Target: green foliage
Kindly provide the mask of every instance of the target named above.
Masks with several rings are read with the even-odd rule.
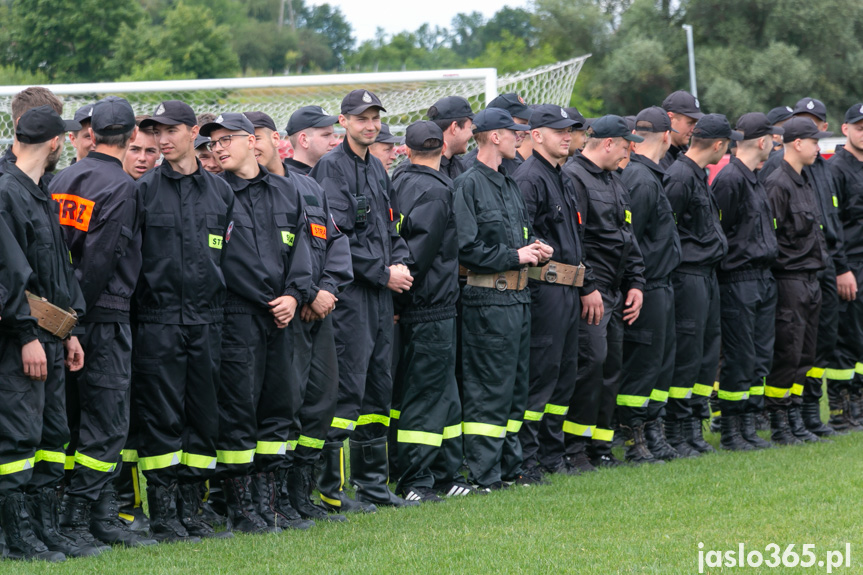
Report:
[[[634,37],[625,45],[614,51],[605,59],[601,77],[603,88],[603,100],[610,109],[621,115],[625,115],[629,111],[638,111],[661,101],[671,91],[674,69],[660,41],[646,38]]]
[[[497,69],[498,74],[505,74],[527,69],[555,62],[555,57],[551,45],[544,45],[534,48],[529,47],[526,39],[512,35],[509,31],[504,30],[499,40],[488,43],[480,56],[469,61],[467,66],[476,68],[485,67],[493,67]]]

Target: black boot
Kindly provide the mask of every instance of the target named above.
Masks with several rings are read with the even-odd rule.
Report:
[[[37,536],[51,550],[61,552],[68,557],[89,557],[98,555],[111,548],[97,543],[89,530],[90,500],[78,497],[67,497],[64,503],[64,510],[62,518],[60,512],[61,505],[58,490],[52,487],[44,487],[27,497],[28,507],[32,527]]]
[[[201,505],[200,512],[203,519],[213,526],[223,526],[227,525],[225,495],[221,487],[221,482],[214,481],[212,486],[209,480],[204,485],[204,494]]]
[[[147,491],[150,514],[150,525],[153,538],[160,542],[174,542],[181,541],[200,543],[200,538],[189,534],[179,518],[177,507],[177,484],[166,487],[148,485]]]
[[[203,501],[199,483],[183,483],[178,486],[177,509],[177,514],[181,522],[191,536],[206,538],[230,539],[234,535],[229,531],[216,532],[212,525],[203,519],[201,512],[202,501]]]
[[[353,513],[357,512],[374,513],[377,508],[372,504],[356,501],[348,496],[343,490],[345,481],[344,472],[345,467],[344,462],[343,444],[339,442],[329,442],[324,444],[321,455],[321,471],[318,481],[318,487],[323,506],[330,510],[340,513]]]
[[[251,488],[252,476],[243,476],[226,478],[223,482],[223,491],[226,499],[227,525],[229,530],[249,533],[281,532],[278,527],[270,527],[267,523],[258,513],[254,506]]]
[[[388,487],[387,442],[385,437],[362,442],[350,440],[351,478],[357,489],[356,496],[357,501],[361,501],[379,506],[406,507],[419,505],[419,501],[406,501],[392,492]]]
[[[260,472],[253,476],[252,485],[252,496],[256,511],[269,526],[284,529],[293,529],[306,530],[315,526],[314,522],[303,518],[290,505],[287,489],[284,483],[285,470],[280,470],[278,476],[273,472]]]
[[[583,473],[598,471],[595,466],[591,463],[587,453],[587,443],[588,439],[583,437],[575,437],[568,440],[565,459],[566,465],[566,473],[570,475],[579,475]]]
[[[858,388],[849,391],[849,404],[851,417],[859,423],[863,422],[863,390]]]
[[[830,441],[820,439],[819,437],[808,430],[804,424],[801,412],[801,407],[797,405],[792,405],[788,411],[788,419],[789,427],[793,435],[804,442],[809,442]]]
[[[736,451],[751,451],[757,449],[742,437],[740,430],[740,415],[724,415],[719,417],[720,423],[720,431],[721,435],[720,442],[720,447],[725,450]]]
[[[701,453],[697,451],[688,443],[689,433],[688,425],[690,420],[684,420],[664,420],[664,429],[667,441],[673,449],[677,452],[679,456],[685,458],[698,457]]]
[[[763,449],[772,447],[772,444],[758,436],[756,430],[756,415],[753,413],[746,413],[738,417],[740,418],[740,434],[743,439],[758,449]]]
[[[156,540],[144,537],[142,533],[131,530],[119,517],[119,504],[113,484],[109,483],[104,486],[96,503],[91,506],[90,531],[98,540],[107,544],[118,544],[128,547],[140,547],[158,544]]]
[[[667,441],[663,424],[661,419],[657,418],[646,422],[644,428],[646,444],[647,448],[655,458],[667,461],[681,457],[678,453]]]
[[[821,419],[820,410],[820,402],[810,402],[802,403],[801,412],[803,423],[808,431],[820,437],[827,437],[839,435],[839,433],[829,426],[824,424]]]
[[[838,394],[830,395],[829,399],[830,409],[830,417],[828,424],[834,429],[838,431],[858,431],[863,430],[863,424],[852,417],[850,393],[847,389],[843,389]]]
[[[302,517],[313,520],[343,522],[347,520],[343,514],[329,514],[324,507],[317,505],[311,500],[312,493],[314,489],[313,480],[313,465],[295,463],[287,470],[286,484],[291,505]]]
[[[703,436],[703,426],[701,418],[695,417],[691,417],[683,422],[683,428],[684,432],[688,431],[688,442],[691,447],[702,454],[715,452],[713,446],[706,442]]]
[[[115,484],[116,492],[119,503],[119,518],[130,530],[147,535],[149,531],[149,519],[144,512],[141,494],[141,489],[137,463],[124,463]]]
[[[620,425],[620,430],[624,440],[625,452],[624,457],[627,462],[638,464],[647,463],[665,463],[662,459],[657,458],[651,453],[647,447],[644,433],[645,429],[643,423],[637,423],[632,426]]]
[[[26,509],[25,494],[18,492],[9,494],[0,501],[0,521],[5,539],[6,547],[4,557],[26,560],[42,560],[52,562],[58,562],[65,561],[66,557],[62,552],[50,550],[45,543],[38,538],[34,531],[30,522],[30,517]]]
[[[791,431],[789,425],[787,408],[780,408],[770,411],[769,415],[771,426],[771,440],[774,444],[785,445],[795,445],[803,443]]]
[[[755,421],[756,431],[770,431],[771,429],[768,413],[763,409],[755,414]]]

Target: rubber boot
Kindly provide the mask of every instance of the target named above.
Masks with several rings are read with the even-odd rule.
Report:
[[[293,529],[306,530],[315,526],[314,522],[303,518],[291,507],[287,493],[287,489],[284,485],[284,470],[280,470],[278,482],[275,472],[260,472],[253,476],[252,487],[252,497],[256,510],[269,526],[284,529]]]
[[[799,439],[806,442],[819,442],[830,441],[825,439],[823,440],[808,430],[804,424],[801,412],[801,407],[797,405],[792,405],[788,411],[788,417],[789,427],[793,435]]]
[[[356,500],[380,506],[404,507],[421,505],[419,501],[407,501],[394,494],[388,487],[388,473],[387,442],[385,437],[362,442],[350,440],[351,480],[357,487]]]
[[[142,533],[131,530],[119,517],[119,504],[114,486],[109,482],[103,488],[97,501],[91,506],[90,531],[99,541],[108,544],[118,544],[127,547],[139,547],[153,545],[159,543],[154,539],[145,537]]]
[[[575,437],[568,439],[566,447],[566,473],[570,475],[579,475],[583,473],[593,472],[597,471],[596,467],[591,463],[587,453],[587,445],[588,439],[583,437]]]
[[[802,403],[801,412],[803,422],[807,430],[820,437],[827,437],[840,435],[830,426],[824,424],[821,419],[820,410],[820,403],[811,401]]]
[[[205,521],[214,526],[225,526],[227,522],[225,496],[221,487],[221,482],[213,482],[213,486],[209,480],[203,484],[203,494],[200,514]]]
[[[692,448],[701,453],[715,453],[715,448],[704,440],[702,420],[696,417],[690,417],[682,423],[684,433],[688,431],[688,436],[687,441]]]
[[[354,513],[358,512],[373,513],[377,510],[374,505],[353,500],[344,491],[345,476],[344,453],[343,443],[337,442],[329,442],[324,444],[321,454],[321,472],[318,479],[318,487],[323,506],[330,510],[340,513]]]
[[[771,440],[774,444],[785,445],[797,445],[803,443],[801,440],[794,436],[789,426],[787,408],[781,408],[769,411],[769,415],[771,426]]]
[[[0,521],[5,539],[5,557],[24,560],[41,560],[51,562],[61,562],[66,560],[65,554],[61,552],[50,550],[45,543],[38,538],[32,527],[25,503],[25,495],[19,492],[9,494],[0,501]]]
[[[226,478],[223,482],[223,491],[226,500],[227,522],[228,529],[245,533],[281,532],[279,528],[269,526],[265,520],[260,516],[254,506],[251,489],[252,477],[247,475],[243,476]]]
[[[150,531],[149,519],[144,512],[141,494],[141,488],[137,463],[123,463],[118,477],[115,484],[117,497],[119,502],[119,518],[132,531],[140,532],[146,535]]]
[[[182,541],[198,543],[200,538],[189,534],[178,515],[177,504],[177,484],[167,487],[147,485],[148,502],[150,513],[150,525],[153,538],[160,542],[173,542]]]
[[[313,481],[313,464],[299,465],[295,462],[287,471],[285,484],[287,488],[288,496],[292,507],[298,512],[301,517],[312,520],[342,522],[347,520],[345,516],[340,514],[331,514],[322,506],[316,505],[311,499],[314,488]]]
[[[664,420],[664,429],[667,441],[673,449],[675,449],[679,456],[685,458],[697,457],[702,454],[693,448],[688,442],[689,432],[688,426],[690,420]]]
[[[177,513],[181,522],[191,536],[206,538],[228,539],[234,537],[230,531],[216,532],[212,525],[203,519],[201,514],[202,496],[199,483],[183,483],[178,486],[177,495]]]
[[[756,426],[756,414],[752,413],[745,413],[739,416],[740,420],[740,434],[743,439],[758,449],[765,449],[773,446],[771,443],[763,439],[757,435]]]
[[[624,457],[626,461],[634,464],[651,463],[664,463],[664,461],[653,456],[647,447],[644,432],[644,424],[640,423],[630,427],[622,424],[620,426],[620,430],[623,437],[625,450]]]
[[[858,421],[852,417],[850,403],[851,401],[849,392],[846,388],[835,395],[831,394],[829,398],[830,410],[830,418],[828,423],[834,430],[841,431],[858,431],[863,430],[863,425]]]
[[[740,431],[740,415],[724,415],[719,417],[721,438],[720,439],[720,448],[724,450],[735,451],[752,451],[756,449],[755,446],[750,443],[743,438]]]
[[[67,557],[93,557],[111,548],[96,542],[89,530],[90,509],[91,501],[77,497],[66,497],[62,521],[60,513],[60,499],[58,490],[52,487],[45,487],[32,494],[27,496],[28,507],[32,527],[36,535],[49,549],[63,553]]]
[[[646,422],[644,428],[646,444],[647,448],[655,458],[661,459],[667,461],[681,457],[678,453],[667,441],[663,424],[661,419],[657,418]]]

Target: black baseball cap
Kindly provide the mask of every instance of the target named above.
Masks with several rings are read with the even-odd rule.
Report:
[[[331,126],[338,122],[338,116],[329,115],[319,106],[306,106],[298,109],[291,115],[286,127],[286,132],[288,136],[292,135],[308,128],[319,128]]]
[[[200,134],[209,137],[214,130],[221,129],[225,129],[231,131],[244,131],[251,135],[254,135],[254,126],[250,120],[242,113],[231,113],[227,112],[220,115],[212,122],[206,124],[200,128]]]
[[[531,126],[515,123],[511,114],[505,109],[494,107],[489,107],[477,113],[473,120],[473,132],[476,133],[500,129],[507,129],[517,131],[529,131]]]
[[[92,114],[90,118],[93,131],[98,134],[107,136],[123,134],[133,129],[136,125],[134,112],[131,106],[127,100],[123,98],[115,96],[109,96],[94,103]],[[111,126],[117,126],[114,128],[108,128]]]
[[[863,103],[859,103],[850,107],[846,112],[844,120],[844,124],[855,124],[863,119]]]
[[[193,110],[189,105],[184,102],[177,100],[168,100],[160,103],[156,108],[151,117],[142,121],[139,127],[144,128],[158,124],[169,125],[179,125],[181,124],[193,127],[197,125],[197,119]]]
[[[195,137],[194,148],[197,149],[203,146],[205,146],[211,141],[209,137],[203,136],[199,134]]]
[[[813,98],[807,97],[798,101],[795,105],[793,111],[793,115],[804,114],[809,114],[815,116],[823,122],[827,121],[827,113],[826,106],[820,101]]]
[[[657,106],[653,106],[640,111],[635,118],[635,131],[661,133],[668,131],[679,133],[671,127],[670,118],[667,113],[663,108]]]
[[[624,118],[616,115],[606,115],[595,120],[591,123],[589,135],[593,138],[610,138],[621,137],[632,142],[643,142],[645,138],[633,134]]]
[[[784,131],[783,138],[783,142],[788,143],[792,142],[798,139],[820,139],[833,136],[833,132],[825,131],[819,131],[813,121],[809,118],[795,117],[787,121],[783,126]]]
[[[780,127],[774,127],[765,114],[758,112],[753,112],[742,115],[738,120],[734,128],[743,133],[743,140],[753,140],[768,135],[780,135],[784,134],[784,129]]]
[[[512,117],[516,117],[525,120],[529,122],[531,117],[531,111],[522,97],[515,93],[507,93],[496,97],[488,104],[487,108],[494,108],[503,109],[509,112]]]
[[[440,127],[435,123],[431,121],[420,120],[409,125],[406,130],[405,142],[410,149],[420,151],[431,151],[441,149],[443,142],[443,133]],[[424,144],[429,140],[437,140],[441,143],[433,147],[428,147]]]
[[[381,129],[378,135],[375,140],[375,143],[399,144],[403,143],[403,138],[393,135],[390,130],[388,125],[384,123],[381,123]]]
[[[561,107],[553,104],[542,104],[536,106],[532,111],[530,123],[531,129],[545,127],[553,129],[560,129],[574,126],[580,123],[569,117],[568,113]]]
[[[455,120],[466,117],[473,120],[474,114],[467,99],[459,96],[447,96],[436,101],[427,111],[427,117],[431,120]]]
[[[721,139],[725,138],[738,141],[743,139],[743,133],[733,130],[725,115],[721,114],[707,114],[702,116],[697,122],[693,131],[693,137],[703,139]]]
[[[252,124],[256,128],[266,128],[275,132],[278,130],[272,118],[266,113],[259,111],[250,111],[242,113]]]
[[[588,121],[579,111],[576,107],[565,107],[564,109],[570,118],[574,120],[577,123],[574,127],[575,130],[586,130],[588,125]]]
[[[779,122],[785,121],[792,117],[795,111],[789,106],[780,106],[772,109],[766,114],[768,121],[773,125]]]
[[[692,118],[697,120],[702,118],[704,115],[701,111],[699,101],[691,94],[683,89],[669,94],[662,103],[662,108],[668,112],[678,113]]]
[[[378,97],[373,93],[367,90],[362,89],[358,89],[352,91],[345,96],[341,103],[341,113],[344,115],[357,115],[362,113],[372,107],[376,107],[385,112],[386,111]]]
[[[81,124],[74,120],[64,120],[49,104],[27,110],[19,119],[16,127],[15,136],[19,142],[27,144],[36,144],[46,142],[57,136],[61,135],[68,131],[81,130]]]
[[[89,122],[91,121],[91,117],[93,112],[94,104],[88,104],[76,110],[73,116],[74,120],[80,123]]]

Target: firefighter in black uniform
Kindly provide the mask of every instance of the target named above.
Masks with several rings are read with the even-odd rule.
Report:
[[[322,158],[309,174],[321,184],[338,228],[350,238],[354,281],[341,295],[333,316],[339,363],[339,398],[336,413],[323,450],[323,469],[318,485],[324,503],[332,509],[346,511],[373,511],[376,505],[402,506],[407,503],[388,489],[387,443],[386,439],[390,418],[392,383],[393,292],[400,293],[409,290],[413,279],[404,263],[408,255],[406,245],[398,236],[391,200],[391,185],[382,164],[367,152],[380,130],[380,112],[385,111],[379,99],[366,89],[351,91],[343,100],[339,120],[346,131],[345,141]],[[350,436],[351,479],[357,488],[356,502],[343,492],[343,441]]]
[[[409,501],[440,501],[437,493],[465,495],[471,491],[458,473],[462,460],[461,429],[462,411],[455,375],[456,349],[456,303],[459,294],[458,275],[458,240],[454,214],[452,181],[439,170],[445,144],[444,135],[439,126],[430,121],[418,121],[407,127],[406,142],[411,163],[394,178],[394,189],[399,199],[400,217],[399,230],[411,253],[406,262],[415,280],[411,290],[397,298],[398,327],[401,344],[398,379],[402,384],[399,426],[397,434],[400,477],[397,492]]]
[[[498,96],[488,103],[487,108],[496,108],[508,111],[516,124],[527,126],[531,115],[531,110],[522,97],[516,93],[506,93]],[[501,164],[508,174],[512,175],[518,167],[524,161],[524,157],[519,153],[519,149],[528,134],[527,129],[517,132],[516,151],[514,158],[503,158]],[[464,156],[464,169],[471,167],[474,163],[476,159],[478,150],[475,148]]]
[[[636,144],[621,178],[629,193],[632,216],[632,230],[643,256],[645,269],[644,302],[638,320],[624,327],[623,368],[620,389],[616,398],[618,419],[626,438],[625,460],[636,462],[674,459],[679,455],[665,440],[661,420],[668,396],[676,349],[674,302],[671,274],[680,262],[680,243],[671,207],[664,190],[662,182],[665,173],[658,163],[667,151],[674,133],[668,116],[662,108],[652,107],[641,111],[635,118],[635,131],[644,141]]]
[[[147,489],[152,533],[157,540],[193,540],[199,536],[214,536],[214,529],[197,515],[202,499],[199,486],[215,472],[221,335],[226,288],[221,263],[234,226],[232,219],[234,195],[227,182],[202,168],[195,155],[194,142],[199,130],[192,108],[179,100],[160,102],[151,118],[140,123],[142,129],[152,125],[164,162],[139,180],[138,217],[142,233],[142,270],[134,298],[137,313],[133,352],[133,396],[140,420],[139,466],[148,481]]]
[[[660,163],[660,167],[666,171],[679,157],[687,151],[697,121],[703,117],[698,100],[691,94],[683,90],[672,92],[662,103],[662,107],[666,112],[670,119],[672,129],[674,130],[671,145]]]
[[[642,142],[642,137],[632,134],[623,117],[608,115],[594,121],[589,130],[589,138],[582,153],[574,156],[563,168],[565,175],[571,178],[582,206],[585,258],[592,269],[594,283],[584,286],[582,317],[579,327],[579,352],[577,381],[564,428],[567,434],[567,452],[574,469],[586,470],[598,466],[613,466],[621,463],[610,453],[614,433],[612,424],[621,377],[624,323],[630,324],[638,318],[642,305],[644,282],[644,266],[641,252],[632,232],[632,216],[629,195],[616,172],[618,165],[627,155],[631,142]],[[588,462],[583,459],[589,439]]]
[[[720,410],[721,444],[722,449],[747,451],[771,446],[756,434],[755,414],[763,411],[764,379],[770,371],[773,353],[776,301],[776,285],[770,269],[775,261],[778,249],[769,204],[764,187],[754,172],[768,157],[772,149],[773,135],[783,135],[783,129],[773,127],[763,113],[748,113],[740,117],[735,127],[743,134],[743,139],[737,143],[737,152],[715,178],[711,190],[721,214],[720,221],[728,243],[728,252],[721,262],[717,274],[720,287],[720,307],[723,356],[717,395]]]
[[[702,420],[710,417],[708,401],[718,369],[721,335],[719,289],[715,268],[728,252],[727,241],[721,226],[719,210],[708,188],[706,165],[717,163],[725,153],[731,139],[738,140],[743,136],[732,129],[724,115],[709,113],[696,122],[691,147],[667,169],[664,185],[676,219],[681,245],[682,262],[672,275],[675,303],[677,345],[673,379],[666,408],[665,432],[670,444],[685,458],[714,450],[702,437]]]
[[[293,157],[284,159],[286,169],[306,175],[310,173],[312,169],[323,156],[337,146],[338,141],[335,136],[333,127],[338,121],[338,116],[330,116],[319,106],[308,106],[297,109],[290,117],[286,127],[286,133],[294,151]]]
[[[53,179],[49,188],[53,198],[60,206],[60,220],[88,311],[82,322],[81,342],[88,362],[80,372],[67,374],[78,394],[79,426],[68,453],[74,457],[75,464],[66,493],[64,527],[85,533],[89,531],[103,542],[137,546],[156,543],[128,530],[118,516],[119,506],[113,483],[122,465],[121,454],[129,430],[132,338],[129,317],[130,303],[141,268],[140,235],[135,222],[137,192],[134,181],[122,168],[123,157],[137,131],[133,110],[125,99],[110,97],[96,103],[90,121],[94,150]]]
[[[228,287],[221,350],[221,386],[219,390],[219,438],[217,442],[218,468],[224,480],[229,516],[234,528],[250,533],[281,528],[307,529],[315,524],[301,518],[287,499],[279,496],[285,488],[289,431],[301,403],[299,387],[291,375],[292,331],[286,329],[301,305],[307,300],[311,282],[311,265],[307,228],[304,221],[302,196],[288,179],[269,173],[255,158],[254,126],[242,113],[224,113],[200,128],[203,136],[210,137],[209,147],[224,170],[224,177],[234,192],[237,204],[234,214],[233,242],[226,251],[222,266]]]
[[[64,387],[64,363],[73,372],[83,367],[84,354],[77,337],[70,334],[78,318],[84,311],[84,300],[73,270],[58,219],[58,205],[52,201],[42,178],[46,166],[56,161],[62,150],[64,131],[80,128],[80,124],[65,121],[48,105],[34,108],[22,114],[15,127],[16,163],[7,163],[0,184],[0,215],[12,236],[2,258],[18,263],[14,276],[25,282],[7,285],[11,305],[0,320],[0,370],[3,387],[2,413],[0,425],[0,519],[8,555],[13,558],[61,561],[67,556],[91,556],[103,551],[91,540],[74,538],[61,532],[59,521],[59,489],[64,478],[65,445],[69,440]]]
[[[767,178],[765,185],[773,213],[779,252],[774,268],[778,294],[776,313],[775,343],[772,369],[765,382],[765,405],[770,417],[772,441],[783,445],[818,440],[817,436],[810,433],[809,437],[793,432],[789,425],[789,410],[793,404],[801,404],[801,394],[792,392],[794,386],[802,387],[801,383],[814,362],[821,298],[821,288],[815,274],[825,268],[829,256],[820,223],[820,216],[815,192],[803,174],[803,167],[814,163],[819,154],[818,139],[831,136],[831,132],[821,132],[809,118],[795,117],[784,124],[784,155],[782,164]]]
[[[578,334],[581,305],[579,286],[584,280],[585,270],[577,267],[583,263],[583,226],[576,193],[571,180],[562,173],[561,165],[568,159],[573,127],[580,125],[558,105],[539,105],[532,113],[531,131],[534,144],[533,153],[516,171],[513,177],[522,192],[534,233],[554,249],[556,260],[533,272],[537,277],[529,282],[531,297],[531,335],[530,378],[527,405],[519,438],[522,448],[524,475],[541,479],[542,472],[557,472],[565,470],[563,424],[576,383],[578,360]]]

